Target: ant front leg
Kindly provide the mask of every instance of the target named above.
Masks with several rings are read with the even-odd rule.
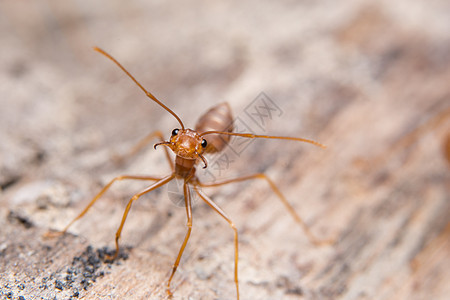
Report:
[[[334,244],[335,240],[333,239],[322,240],[317,238],[311,231],[303,219],[297,214],[295,210],[292,206],[287,200],[271,179],[261,172],[256,174],[250,175],[232,179],[207,184],[199,182],[199,186],[204,187],[213,187],[223,185],[230,183],[243,181],[255,179],[262,179],[266,181],[269,185],[274,193],[278,196],[278,198],[283,204],[294,219],[302,228],[311,243],[317,246],[329,245]]]
[[[142,191],[134,195],[129,201],[127,205],[122,218],[121,223],[116,233],[115,238],[116,250],[114,255],[112,256],[108,255],[106,256],[106,260],[113,260],[118,256],[119,252],[119,241],[123,227],[130,209],[133,202],[140,198],[143,195],[162,186],[172,180],[175,176],[174,172],[173,174],[172,174],[161,179],[153,184]]]
[[[121,163],[128,157],[134,156],[136,154],[140,151],[152,141],[155,137],[158,138],[159,142],[164,142],[164,138],[162,132],[158,130],[153,132],[152,132],[142,139],[134,146],[133,146],[129,152],[123,155],[119,155],[114,158],[118,163]],[[173,161],[170,156],[168,149],[168,148],[164,147],[165,155],[168,162],[170,166],[172,173],[174,170],[174,165]]]
[[[238,271],[238,233],[237,229],[232,221],[218,205],[212,201],[212,199],[208,197],[205,193],[198,189],[198,186],[194,185],[194,188],[196,192],[206,203],[223,218],[227,221],[234,232],[234,236],[235,258],[235,264],[234,279],[236,287],[237,297],[238,300],[239,300],[239,294]]]
[[[189,186],[187,182],[189,180],[185,180],[183,187],[185,203],[187,218],[187,227],[188,229],[181,247],[179,251],[178,255],[172,269],[172,271],[167,284],[167,294],[172,297],[172,292],[170,291],[170,287],[172,279],[179,265],[179,263],[190,236],[192,228],[192,211],[190,193]]]
[[[132,180],[143,180],[156,181],[161,180],[161,178],[148,176],[121,175],[116,177],[112,180],[105,186],[103,188],[90,202],[79,215],[74,218],[62,231],[56,232],[47,232],[44,237],[53,237],[65,234],[71,225],[76,221],[83,217],[94,204],[111,186],[114,182],[123,180],[127,179]]]

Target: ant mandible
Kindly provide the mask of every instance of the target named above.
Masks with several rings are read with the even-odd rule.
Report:
[[[162,133],[158,131],[151,133],[136,148],[140,148],[156,137],[161,141],[154,145],[155,150],[158,146],[164,146],[164,150],[172,171],[170,175],[162,177],[123,175],[116,177],[107,184],[90,202],[79,215],[74,218],[64,229],[56,234],[64,234],[73,223],[85,215],[93,205],[110,187],[114,182],[126,179],[155,181],[152,185],[137,193],[129,201],[125,210],[119,227],[115,235],[115,254],[106,258],[108,260],[114,260],[119,254],[119,241],[123,227],[132,204],[143,195],[152,191],[168,183],[175,178],[184,179],[183,188],[184,198],[187,216],[187,231],[171,272],[167,285],[167,293],[171,296],[170,285],[190,236],[192,227],[192,210],[190,189],[192,187],[197,195],[226,221],[234,231],[234,277],[237,296],[239,300],[238,259],[238,232],[233,222],[219,206],[199,188],[221,186],[229,183],[257,179],[265,180],[290,213],[296,222],[300,224],[311,243],[315,245],[330,244],[329,240],[320,241],[312,234],[306,224],[295,211],[271,179],[262,173],[211,183],[202,183],[195,174],[196,170],[195,165],[201,161],[203,164],[203,168],[207,168],[207,161],[203,155],[219,152],[223,150],[232,136],[254,139],[254,138],[288,140],[306,142],[325,149],[325,146],[312,140],[294,137],[259,135],[248,133],[234,133],[230,125],[232,121],[231,109],[227,103],[220,103],[205,113],[199,120],[194,130],[185,127],[180,117],[148,91],[112,56],[98,47],[94,47],[94,50],[109,58],[131,78],[143,91],[146,95],[172,115],[178,122],[181,128],[173,129],[169,141],[164,141]],[[174,164],[171,160],[168,149],[172,150],[176,156]]]

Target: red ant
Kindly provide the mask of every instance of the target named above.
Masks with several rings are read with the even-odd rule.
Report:
[[[184,180],[183,188],[187,219],[187,232],[180,249],[167,284],[167,293],[171,296],[170,285],[190,236],[192,227],[192,210],[190,189],[192,187],[197,195],[216,212],[229,223],[234,232],[234,248],[235,253],[234,266],[234,279],[236,287],[237,299],[239,299],[238,260],[238,232],[233,222],[220,207],[211,200],[200,188],[220,186],[225,184],[253,179],[261,179],[265,180],[284,205],[295,220],[300,224],[310,241],[315,245],[332,243],[328,241],[320,241],[314,237],[305,223],[296,212],[273,182],[266,175],[262,173],[211,183],[201,183],[195,174],[196,170],[195,165],[201,161],[205,169],[207,166],[207,161],[203,155],[209,153],[215,153],[223,150],[232,136],[255,139],[253,138],[276,139],[306,142],[324,148],[325,146],[317,142],[302,138],[264,135],[258,135],[247,133],[234,133],[229,125],[232,121],[231,109],[227,103],[222,103],[212,108],[200,118],[194,130],[185,127],[181,119],[170,109],[149,92],[113,57],[100,48],[94,47],[94,50],[102,54],[111,60],[127,74],[144,92],[150,98],[171,114],[179,123],[181,128],[173,129],[169,140],[165,142],[161,133],[157,131],[147,136],[136,148],[141,148],[156,136],[162,141],[154,145],[155,150],[158,146],[164,146],[165,153],[172,170],[171,174],[165,177],[139,176],[125,175],[119,176],[110,181],[91,201],[80,214],[69,223],[59,234],[64,234],[74,222],[84,216],[93,205],[110,187],[114,182],[126,179],[155,181],[156,182],[133,196],[129,201],[124,212],[120,225],[115,236],[116,251],[114,255],[106,257],[110,260],[114,260],[119,252],[119,241],[123,227],[132,204],[140,197],[168,183],[177,177]],[[171,161],[168,148],[176,154],[175,163]]]

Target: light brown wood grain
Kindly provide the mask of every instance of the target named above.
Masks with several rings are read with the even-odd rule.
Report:
[[[114,248],[114,236],[127,201],[147,183],[119,182],[62,238],[46,239],[42,236],[48,229],[62,229],[110,179],[122,174],[166,175],[169,171],[162,151],[151,146],[118,165],[115,158],[153,130],[161,130],[167,138],[178,122],[147,98],[117,67],[90,49],[98,45],[113,55],[151,92],[179,115],[188,127],[193,127],[198,117],[216,103],[229,102],[237,122],[255,133],[312,138],[329,146],[325,150],[306,144],[288,141],[256,140],[238,154],[229,148],[223,157],[207,156],[211,173],[200,174],[205,180],[264,172],[274,181],[317,236],[337,238],[334,246],[314,247],[264,181],[248,182],[204,190],[227,212],[239,230],[239,276],[241,299],[446,299],[449,291],[450,166],[448,156],[450,79],[449,6],[441,1],[401,1],[372,4],[367,1],[347,1],[343,3],[289,2],[263,3],[252,1],[241,3],[190,2],[173,4],[105,2],[94,8],[72,1],[25,5],[14,0],[0,3],[2,50],[0,57],[1,104],[0,117],[0,297],[8,299],[77,299],[168,299],[164,288],[186,230],[185,209],[174,204],[166,188],[144,197],[133,206],[121,237],[124,257],[112,264],[83,262],[105,246]],[[174,299],[235,299],[233,276],[233,232],[224,220],[195,198],[192,236],[173,282]],[[276,106],[272,115],[264,117],[264,125],[255,113],[259,92],[264,92]],[[91,273],[85,267],[95,266],[95,278],[84,291],[81,280]],[[81,270],[72,280],[67,279],[69,268]],[[92,254],[82,254],[89,245],[94,248]]]

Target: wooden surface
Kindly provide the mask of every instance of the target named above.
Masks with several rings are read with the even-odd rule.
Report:
[[[101,256],[114,248],[114,236],[127,200],[146,183],[126,182],[118,184],[61,238],[43,239],[43,234],[50,229],[62,229],[108,181],[120,174],[143,174],[164,175],[169,172],[162,151],[149,148],[119,166],[114,159],[151,131],[160,129],[168,138],[177,121],[153,103],[111,63],[91,49],[98,45],[114,55],[151,91],[178,114],[190,128],[205,110],[219,102],[229,101],[238,123],[256,133],[299,136],[318,140],[329,147],[325,150],[301,143],[277,141],[254,141],[241,151],[227,150],[228,166],[221,157],[208,157],[211,173],[200,174],[204,180],[264,172],[272,178],[318,237],[338,239],[334,246],[314,247],[264,182],[243,183],[205,190],[234,220],[240,235],[240,274],[241,299],[446,299],[450,293],[450,38],[450,7],[448,1],[342,1],[280,1],[275,3],[198,1],[172,3],[143,1],[101,1],[94,4],[77,1],[22,2],[0,1],[0,104],[0,299],[166,299],[165,285],[185,232],[186,212],[173,198],[174,185],[143,197],[133,207],[123,233],[121,257],[113,264],[104,263]],[[193,233],[173,282],[174,299],[232,299],[236,296],[233,280],[233,233],[227,223],[195,198]],[[261,103],[260,91],[274,103],[272,114],[262,118],[251,114]]]

